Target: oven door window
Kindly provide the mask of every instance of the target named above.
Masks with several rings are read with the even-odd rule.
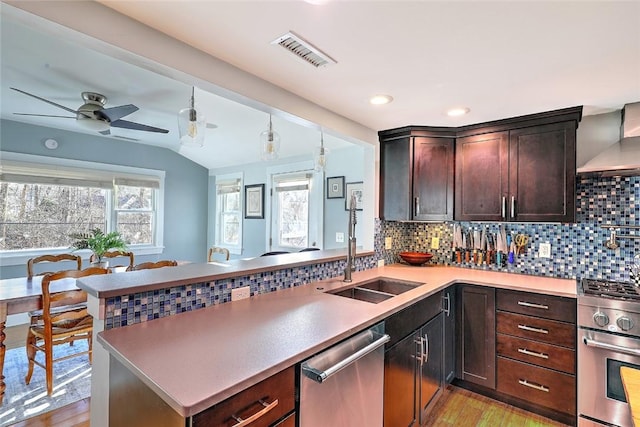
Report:
[[[623,385],[620,373],[620,367],[625,366],[640,369],[640,365],[620,361],[607,358],[607,397],[613,399],[623,402],[627,402]]]

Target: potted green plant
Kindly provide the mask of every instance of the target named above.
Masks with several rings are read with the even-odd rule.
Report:
[[[96,228],[87,233],[73,233],[69,236],[75,240],[71,246],[74,251],[84,249],[88,249],[92,251],[94,256],[94,261],[91,265],[106,267],[106,261],[103,261],[103,256],[105,252],[113,250],[123,251],[127,251],[127,245],[123,238],[121,237],[119,232],[114,231],[106,234],[98,228]]]

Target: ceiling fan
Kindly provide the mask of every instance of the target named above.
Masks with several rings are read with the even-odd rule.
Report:
[[[72,109],[38,96],[16,88],[11,87],[11,89],[18,92],[42,101],[74,114],[76,116],[64,116],[40,114],[20,113],[13,113],[17,115],[47,117],[70,118],[76,119],[78,123],[92,130],[98,131],[101,135],[110,135],[110,127],[122,128],[126,129],[162,133],[168,133],[168,130],[138,123],[122,120],[122,118],[138,110],[137,106],[130,104],[107,108],[103,108],[108,100],[104,95],[93,92],[82,92],[81,95],[84,102],[77,110]]]

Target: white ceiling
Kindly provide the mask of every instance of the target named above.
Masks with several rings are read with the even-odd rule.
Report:
[[[458,126],[584,104],[584,115],[608,112],[640,99],[640,1],[499,1],[329,1],[320,6],[294,1],[100,1],[105,5],[316,104],[375,131],[409,125]],[[3,12],[2,33],[2,117],[21,120],[10,112],[61,112],[45,103],[6,91],[6,86],[16,86],[71,107],[81,105],[79,93],[83,90],[101,91],[110,98],[109,106],[134,103],[141,109],[125,119],[168,128],[188,99],[189,86],[110,59],[101,58],[96,52],[60,46],[53,36],[40,40],[34,35],[9,39]],[[247,109],[204,92],[195,96],[219,129],[209,131],[212,140],[226,141],[224,156],[186,153],[209,168],[245,159],[257,152],[257,136],[266,126],[269,117],[263,112]],[[338,64],[316,69],[270,42],[291,29],[337,60]],[[317,130],[306,128],[306,136],[288,139],[284,114],[274,118],[274,125],[281,134],[284,146],[295,140],[317,145]],[[378,92],[394,96],[394,102],[385,106],[371,106],[367,99]],[[461,118],[449,118],[444,111],[453,106],[470,107],[471,113]],[[153,143],[178,149],[175,133],[165,141],[155,134]],[[141,138],[145,132],[117,131],[122,136]]]

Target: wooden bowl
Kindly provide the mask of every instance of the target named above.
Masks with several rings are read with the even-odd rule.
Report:
[[[434,255],[430,253],[420,252],[400,252],[399,255],[404,261],[411,265],[422,265],[430,260]]]

